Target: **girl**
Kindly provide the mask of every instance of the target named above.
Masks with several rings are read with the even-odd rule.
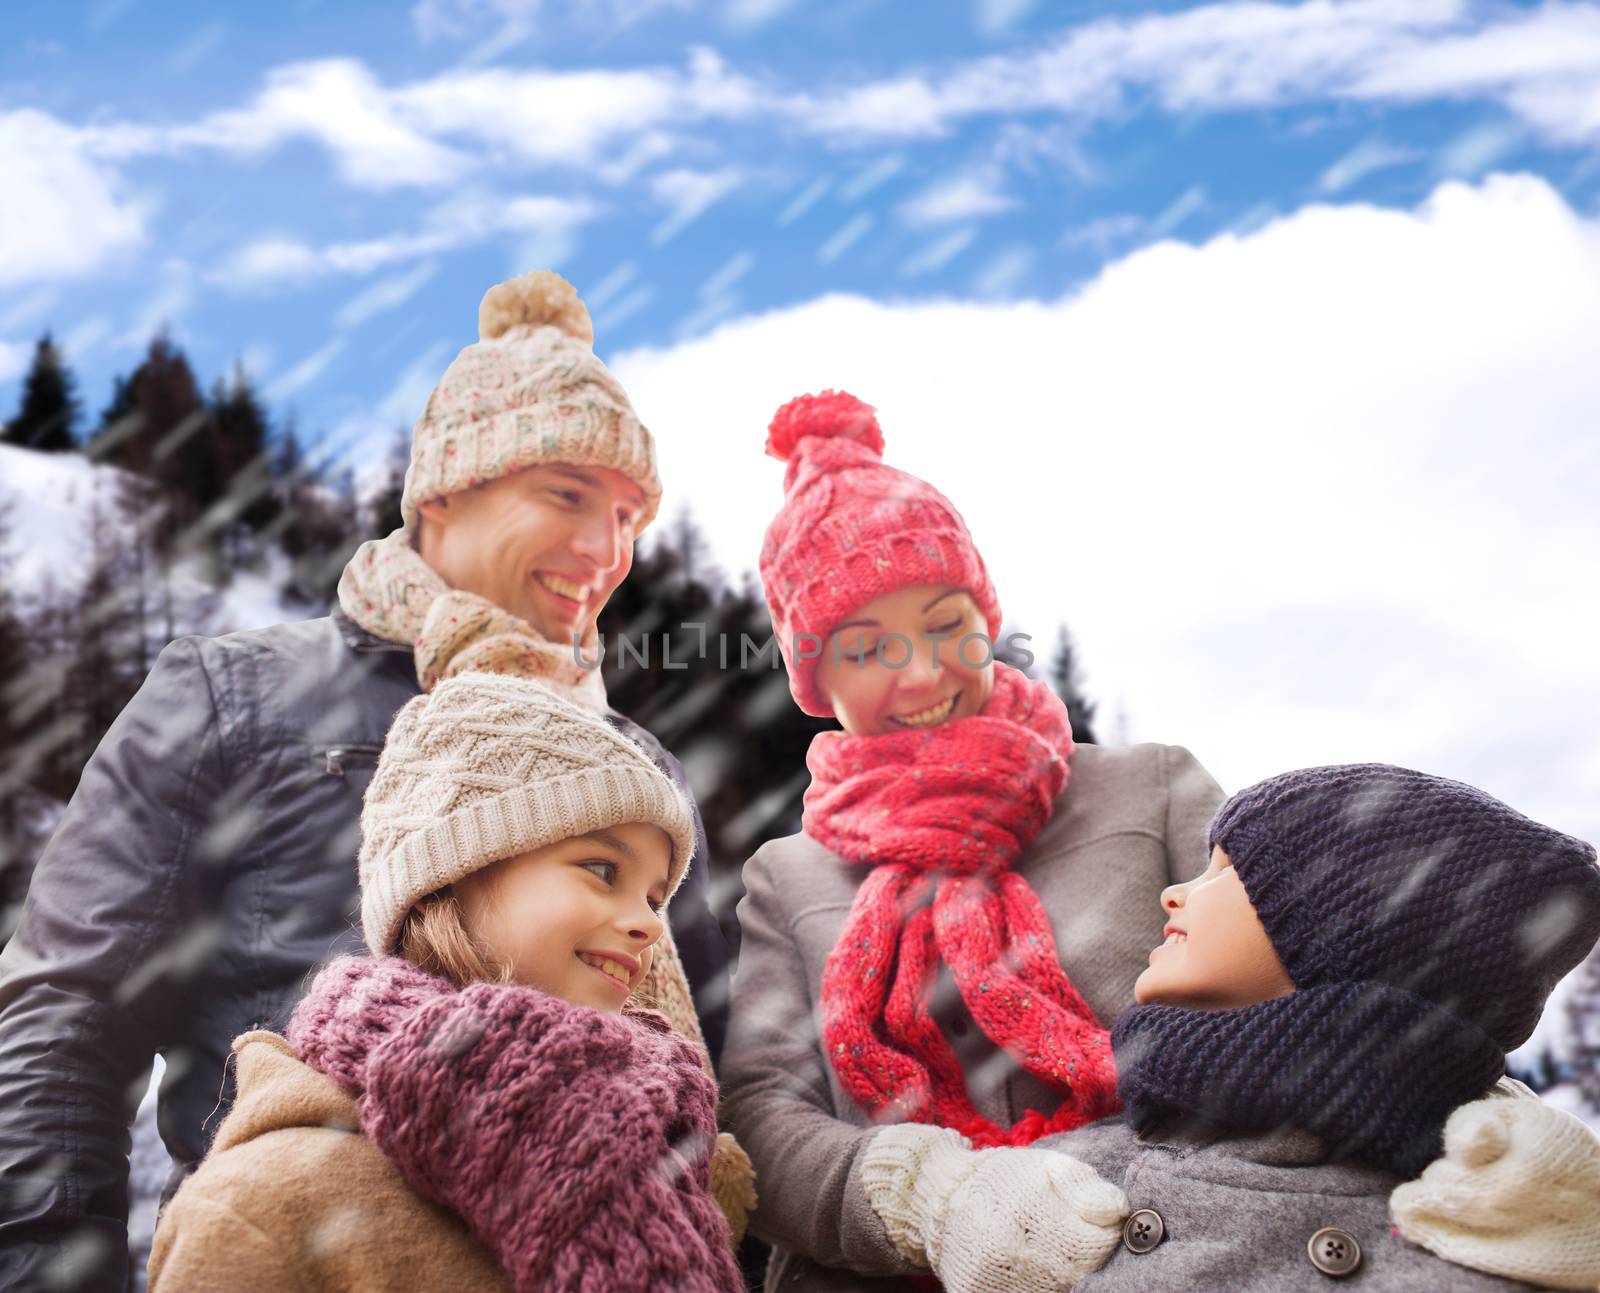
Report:
[[[1159,895],[1205,866],[1205,829],[1223,795],[1188,752],[1168,746],[1074,747],[1064,706],[1049,688],[992,658],[1002,614],[990,578],[957,511],[930,485],[882,464],[883,440],[871,408],[845,393],[825,393],[788,403],[770,425],[767,451],[785,462],[785,503],[766,534],[760,570],[795,699],[808,714],[837,716],[843,730],[813,740],[803,834],[764,845],[745,866],[741,958],[723,1074],[723,1118],[752,1156],[763,1185],[751,1226],[774,1245],[770,1289],[911,1289],[930,1269],[950,1289],[1053,1289],[1094,1268],[1120,1237],[1121,1194],[1063,1155],[1021,1153],[1040,1138],[1090,1123],[1117,1109],[1117,1072],[1104,1024],[1133,1003],[1132,986],[1160,932]],[[884,1129],[902,1123],[945,1129],[976,1149],[998,1149],[960,1214],[980,1231],[992,1223],[998,1241],[913,1250],[893,1239],[895,1203],[869,1197],[870,1164],[918,1180],[919,1141],[901,1142]],[[1031,1267],[1005,1267],[1018,1227],[1029,1236]]]
[[[434,1289],[737,1290],[728,1224],[710,1193],[716,1094],[702,1050],[653,1012],[624,1008],[646,980],[666,930],[664,909],[694,850],[693,817],[668,776],[601,718],[528,679],[464,671],[405,705],[392,727],[365,800],[360,868],[363,928],[373,959],[340,959],[321,972],[282,1036],[260,1030],[237,1038],[238,1096],[205,1161],[162,1213],[150,1261],[150,1287],[158,1293],[190,1289]]]
[[[1505,1052],[1527,1040],[1553,987],[1600,939],[1600,875],[1593,847],[1533,822],[1473,787],[1383,764],[1306,769],[1273,778],[1237,795],[1216,815],[1208,870],[1162,894],[1166,933],[1134,987],[1138,1004],[1117,1018],[1114,1043],[1126,1116],[1040,1142],[1037,1159],[1083,1160],[1123,1186],[1132,1209],[1106,1265],[1074,1286],[1084,1291],[1160,1288],[1293,1289],[1359,1273],[1362,1288],[1422,1293],[1531,1287],[1449,1264],[1435,1253],[1541,1286],[1593,1289],[1600,1280],[1600,1160],[1592,1133],[1576,1119],[1523,1098],[1477,1101],[1503,1073]],[[1004,1169],[1013,1181],[1023,1164],[988,1165],[958,1133],[908,1124],[887,1130],[866,1156],[866,1187],[896,1243],[916,1259],[982,1248],[989,1278],[1013,1286],[1044,1276],[1044,1251],[1026,1242],[1018,1215],[974,1222],[982,1180]],[[1111,1221],[1122,1200],[1101,1197],[1096,1215],[1081,1215],[1086,1189],[1074,1203],[1086,1226]],[[1418,1181],[1401,1185],[1441,1153],[1450,1152]]]

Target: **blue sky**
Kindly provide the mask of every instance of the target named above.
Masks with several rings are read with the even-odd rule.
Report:
[[[5,5],[0,17],[0,410],[10,411],[33,340],[47,326],[65,341],[92,412],[164,321],[208,380],[242,359],[280,412],[367,462],[414,416],[451,355],[474,338],[477,301],[491,283],[538,264],[560,268],[589,300],[598,343],[657,436],[671,511],[691,505],[727,569],[751,570],[782,473],[758,451],[770,411],[799,391],[843,385],[879,407],[892,461],[944,487],[968,516],[1011,616],[1045,641],[1063,621],[1076,632],[1109,736],[1188,743],[1229,787],[1307,763],[1379,758],[1466,778],[1569,830],[1600,837],[1599,563],[1600,409],[1600,3],[1365,0],[1209,4],[720,0],[470,0],[223,7],[101,1]]]
[[[600,0],[571,4],[470,0],[231,7],[98,1],[7,5],[0,23],[0,111],[7,153],[26,154],[36,184],[64,195],[17,213],[42,245],[0,254],[0,408],[14,398],[21,349],[46,325],[69,340],[92,410],[155,323],[167,322],[208,376],[242,359],[312,437],[369,414],[408,424],[419,383],[400,380],[414,364],[431,373],[470,336],[476,298],[487,283],[540,262],[562,269],[593,301],[602,354],[681,340],[728,318],[846,290],[882,299],[1050,298],[1090,279],[1102,265],[1164,235],[1197,241],[1321,200],[1411,205],[1441,180],[1507,167],[1539,173],[1582,209],[1595,199],[1594,122],[1562,126],[1565,103],[1526,105],[1517,95],[1570,59],[1575,33],[1600,46],[1600,10],[1406,0],[1293,6],[1096,4],[977,0],[908,6],[873,0],[824,6],[776,0]],[[1480,65],[1498,46],[1512,72]],[[1593,94],[1594,65],[1570,97]]]

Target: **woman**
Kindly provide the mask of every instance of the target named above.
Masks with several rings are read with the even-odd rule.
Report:
[[[742,945],[723,1075],[723,1117],[757,1164],[760,1202],[751,1226],[776,1246],[767,1287],[793,1289],[859,1287],[859,1277],[909,1274],[915,1269],[888,1239],[859,1174],[876,1123],[922,1120],[960,1129],[977,1143],[1023,1145],[1115,1109],[1115,1076],[1103,1024],[1132,1002],[1132,986],[1160,929],[1158,895],[1204,867],[1206,828],[1223,792],[1187,750],[1154,744],[1118,749],[1074,745],[1062,702],[1046,686],[995,660],[987,647],[1000,633],[1000,604],[981,558],[955,508],[939,492],[881,462],[883,441],[871,408],[844,393],[801,398],[779,410],[767,450],[787,463],[784,507],[768,530],[760,568],[795,699],[808,714],[837,717],[845,730],[816,738],[803,834],[764,845],[744,870]],[[884,1293],[916,1287],[910,1282],[870,1282]]]

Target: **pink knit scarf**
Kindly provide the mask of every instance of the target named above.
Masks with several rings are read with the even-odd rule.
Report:
[[[419,1196],[452,1210],[496,1257],[518,1293],[540,1290],[726,1293],[742,1288],[722,1214],[708,1192],[708,1162],[716,1142],[715,1089],[694,1048],[653,1011],[620,1017],[576,1006],[527,986],[480,983],[460,989],[397,958],[342,958],[323,969],[293,1014],[287,1034],[298,1056],[357,1098],[360,1124]]]
[[[1073,746],[1066,707],[1047,685],[997,663],[993,690],[981,713],[925,731],[855,736],[830,732],[815,736],[807,757],[813,780],[805,795],[804,830],[848,861],[870,867],[823,971],[823,1042],[842,1086],[875,1121],[929,1123],[958,1130],[980,1145],[1022,1145],[1116,1111],[1116,1079],[1108,1036],[1061,967],[1048,917],[1035,891],[1011,867],[1047,821],[1068,777]],[[1054,1115],[1031,1112],[1007,1129],[979,1115],[968,1092],[960,1062],[929,1010],[929,999],[939,961],[949,966],[966,1006],[984,1033],[1035,1077],[1067,1093]]]

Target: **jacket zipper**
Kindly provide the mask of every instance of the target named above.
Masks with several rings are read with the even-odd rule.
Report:
[[[343,777],[349,764],[354,763],[375,763],[381,752],[382,746],[367,744],[345,744],[329,747],[322,752],[324,756],[324,769],[325,774]]]

